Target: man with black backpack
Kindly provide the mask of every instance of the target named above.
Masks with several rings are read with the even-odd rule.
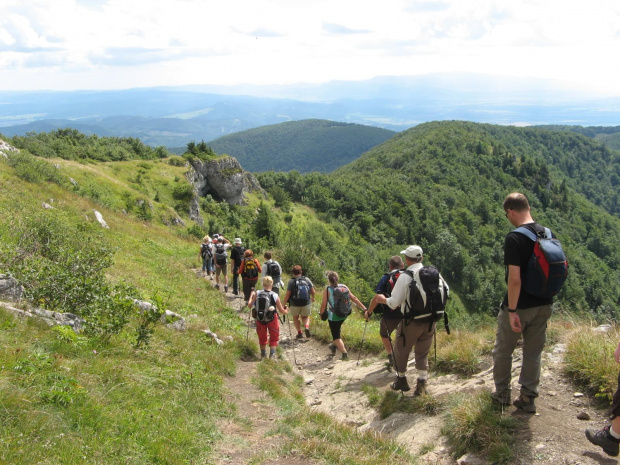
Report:
[[[411,351],[415,346],[415,364],[419,375],[414,393],[416,397],[427,392],[428,364],[428,356],[435,331],[436,322],[440,317],[444,317],[447,330],[447,321],[444,310],[449,291],[448,285],[435,268],[431,266],[427,267],[422,266],[423,254],[422,248],[416,245],[412,245],[400,252],[405,255],[407,269],[399,277],[389,298],[380,294],[375,297],[378,304],[387,304],[392,310],[400,307],[403,317],[398,327],[394,348],[394,363],[397,374],[396,380],[391,386],[392,390],[409,391],[410,387],[407,381],[406,374],[408,359]]]
[[[369,306],[365,314],[366,320],[374,313],[381,314],[380,330],[379,333],[388,356],[388,361],[390,366],[394,365],[392,342],[390,337],[392,333],[398,326],[402,320],[403,316],[399,308],[393,310],[385,304],[377,304],[377,295],[382,295],[386,297],[390,297],[393,289],[401,273],[404,272],[404,266],[402,258],[397,255],[390,258],[388,263],[389,271],[383,275],[375,289],[376,294],[371,301]]]
[[[303,339],[302,328],[302,323],[305,330],[305,334],[308,339],[311,335],[309,328],[309,317],[311,313],[311,305],[315,298],[315,289],[310,279],[302,275],[302,269],[301,265],[295,265],[291,272],[293,277],[289,281],[287,287],[287,291],[283,300],[284,305],[288,305],[290,300],[290,313],[293,317],[294,324],[297,330],[297,339]]]
[[[264,254],[265,260],[262,273],[263,277],[267,276],[271,276],[273,281],[273,286],[272,290],[279,295],[279,291],[281,282],[282,269],[280,265],[277,261],[272,259],[272,252],[267,250]]]
[[[235,238],[233,242],[234,246],[231,250],[232,269],[233,281],[233,295],[239,295],[239,276],[238,272],[244,257],[245,248],[242,246],[242,242],[241,238]]]
[[[533,220],[528,199],[522,193],[511,193],[505,199],[503,205],[506,217],[516,229],[507,234],[504,244],[504,263],[506,267],[507,292],[500,308],[493,357],[494,362],[493,371],[495,390],[492,395],[494,402],[507,407],[511,402],[511,378],[513,353],[519,339],[523,335],[523,359],[519,379],[521,387],[520,395],[512,404],[526,413],[536,413],[535,399],[538,395],[541,369],[541,356],[546,338],[546,330],[548,321],[551,316],[553,299],[551,295],[545,293],[553,287],[553,292],[558,292],[565,278],[567,267],[565,256],[563,264],[558,261],[551,266],[561,268],[560,272],[564,277],[549,275],[551,287],[541,286],[546,279],[537,275],[536,270],[531,268],[532,259],[539,260],[532,253],[539,249],[538,242],[545,239],[563,255],[559,244],[550,231]]]

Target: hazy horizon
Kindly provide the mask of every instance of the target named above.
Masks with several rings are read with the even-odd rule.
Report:
[[[339,81],[358,82],[381,76],[417,76],[472,73],[503,79],[542,80],[582,95],[620,96],[619,66],[615,57],[620,46],[620,5],[612,0],[579,0],[567,3],[559,0],[521,0],[508,4],[494,0],[389,0],[380,4],[370,0],[318,0],[308,5],[278,0],[217,2],[200,0],[131,0],[69,0],[61,2],[40,2],[32,0],[5,0],[0,7],[0,91],[64,90],[114,90],[159,87],[206,86],[307,86]]]

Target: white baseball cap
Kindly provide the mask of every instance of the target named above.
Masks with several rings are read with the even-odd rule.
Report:
[[[407,257],[416,259],[417,258],[421,258],[423,255],[423,251],[421,247],[417,245],[411,245],[399,253],[406,255]]]

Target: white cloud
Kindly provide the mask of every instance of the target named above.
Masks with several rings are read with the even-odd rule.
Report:
[[[620,95],[616,57],[620,44],[620,7],[615,0],[515,0],[511,3],[498,0],[383,0],[316,0],[312,2],[292,2],[288,0],[156,0],[3,0],[0,11],[0,81],[5,89],[54,87],[71,88],[131,87],[147,85],[266,83],[319,82],[336,79],[359,80],[379,75],[399,75],[465,71],[510,76],[525,76],[572,80],[586,87],[611,90]],[[46,71],[38,77],[34,70]]]

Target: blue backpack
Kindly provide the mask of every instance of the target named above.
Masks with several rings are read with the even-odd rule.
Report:
[[[545,228],[544,232],[540,232],[536,234],[527,228],[523,227],[519,227],[513,231],[524,235],[535,242],[534,248],[529,260],[527,267],[524,288],[527,293],[540,298],[550,298],[558,294],[562,287],[567,277],[568,271],[568,263],[559,240],[553,237],[549,228]]]
[[[305,303],[301,305],[306,305],[310,300],[310,285],[304,276],[299,277],[295,279],[295,288],[294,295],[291,297],[297,301],[304,301]]]

